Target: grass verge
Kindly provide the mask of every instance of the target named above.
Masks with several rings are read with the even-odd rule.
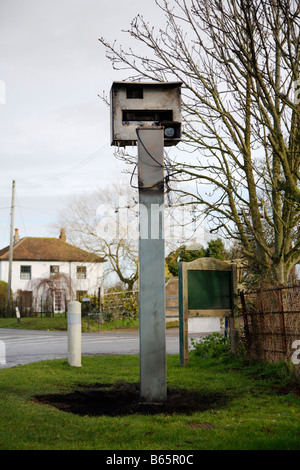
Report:
[[[0,450],[207,450],[275,450],[300,450],[300,399],[296,388],[281,387],[282,380],[271,373],[245,368],[241,362],[234,359],[203,358],[191,353],[189,367],[180,367],[178,355],[167,356],[167,370],[168,386],[198,392],[205,397],[224,397],[216,402],[212,400],[208,409],[202,412],[146,415],[132,414],[118,417],[100,416],[81,416],[59,410],[51,406],[39,403],[33,398],[37,395],[69,392],[98,383],[114,383],[122,381],[133,383],[139,382],[139,359],[136,355],[83,357],[81,368],[71,368],[66,360],[46,361],[0,370]]]
[[[47,317],[34,317],[22,318],[19,323],[15,318],[0,318],[0,328],[27,329],[31,330],[54,331],[67,331],[67,316],[61,316]],[[105,331],[115,329],[138,329],[138,319],[131,319],[117,320],[101,324],[92,317],[82,317],[82,332],[92,332]]]
[[[53,317],[34,317],[22,318],[19,323],[16,318],[0,318],[0,328],[24,329],[48,331],[67,331],[67,316],[55,316]],[[138,329],[139,325],[139,320],[136,318],[131,318],[116,320],[104,323],[100,323],[93,317],[82,317],[82,332],[90,332],[107,331],[117,329]],[[178,327],[178,321],[166,323],[166,328],[171,328]]]

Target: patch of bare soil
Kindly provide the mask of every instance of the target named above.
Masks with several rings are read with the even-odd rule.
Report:
[[[116,384],[95,384],[89,387],[82,387],[78,386],[79,389],[67,394],[53,394],[36,396],[34,399],[40,403],[53,406],[62,411],[85,416],[118,416],[136,414],[150,415],[155,414],[162,413],[170,415],[176,413],[187,414],[191,414],[198,411],[202,412],[209,409],[216,409],[225,405],[228,401],[228,397],[220,394],[206,394],[180,389],[168,388],[167,393],[167,400],[162,403],[146,403],[140,400],[139,384],[127,383],[118,383]]]

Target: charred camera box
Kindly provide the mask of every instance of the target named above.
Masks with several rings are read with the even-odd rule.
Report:
[[[133,145],[137,145],[137,129],[140,127],[154,127],[156,126],[164,128],[164,146],[170,146],[177,145],[181,138],[181,82],[124,82],[113,82],[111,90],[111,98],[110,102],[111,110],[111,145],[123,147]]]

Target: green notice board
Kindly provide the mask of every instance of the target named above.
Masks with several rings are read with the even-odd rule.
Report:
[[[188,282],[188,310],[223,309],[232,309],[232,275],[231,271],[205,270],[187,270]]]

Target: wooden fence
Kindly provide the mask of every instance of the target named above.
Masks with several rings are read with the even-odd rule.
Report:
[[[300,285],[291,285],[293,286],[277,287],[255,292],[240,292],[240,323],[245,347],[252,358],[260,360],[264,360],[272,362],[285,361],[291,361],[292,356],[295,351],[295,343],[300,340]]]

